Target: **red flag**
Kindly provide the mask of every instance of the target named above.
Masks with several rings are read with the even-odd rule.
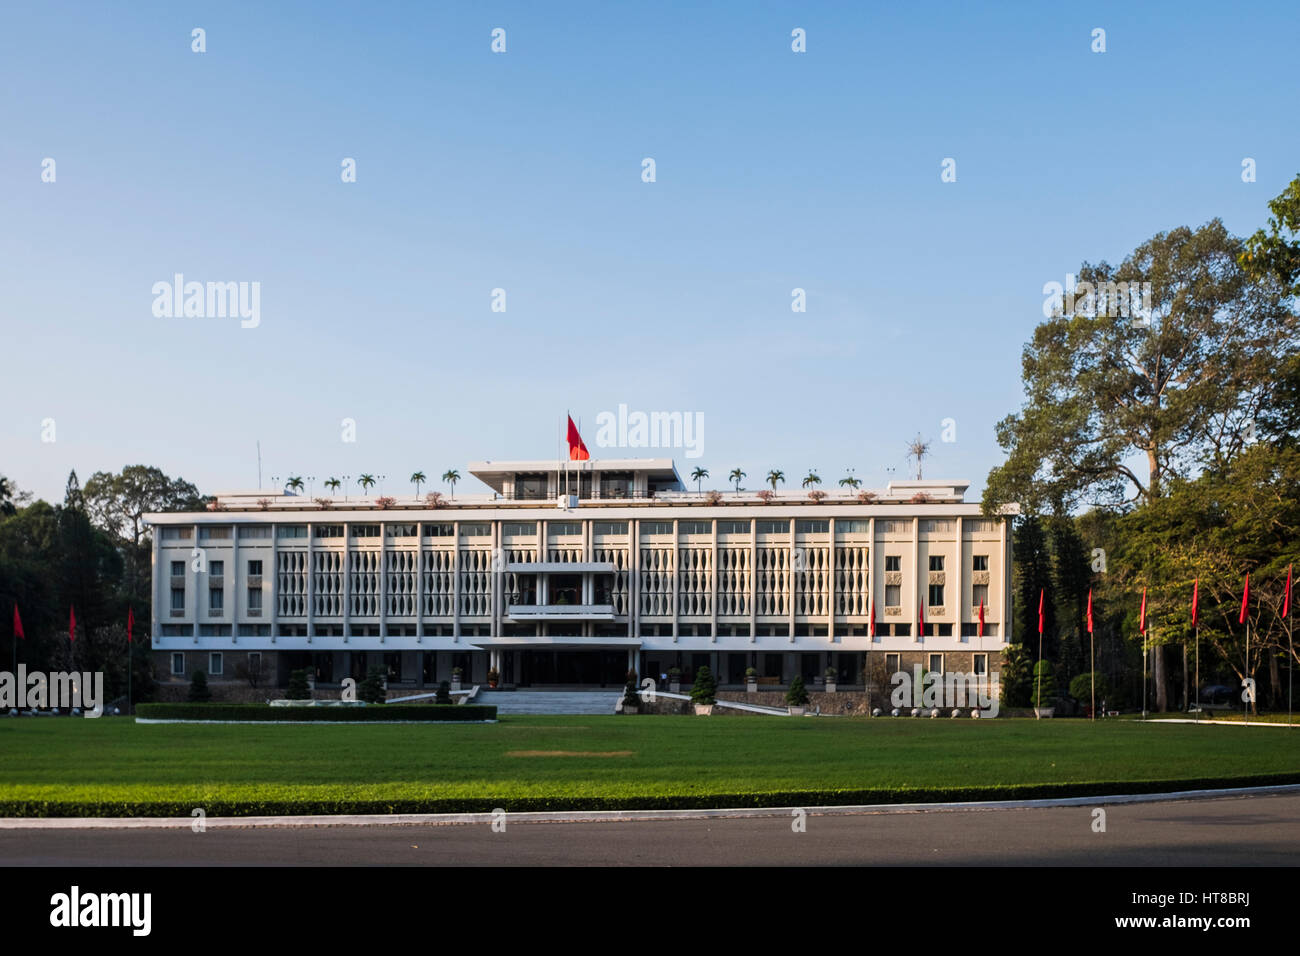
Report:
[[[1239,617],[1239,624],[1246,624],[1248,615],[1249,587],[1249,572],[1246,575],[1242,601]]]
[[[70,642],[75,640],[75,631],[76,625],[75,610],[70,604],[69,632]]]
[[[1086,618],[1087,626],[1087,630],[1090,634],[1094,633],[1093,604],[1091,587],[1088,594],[1087,613]]]
[[[1038,611],[1038,615],[1039,619],[1038,624],[1038,632],[1041,636],[1045,629],[1044,604],[1044,589],[1040,589],[1040,599]]]
[[[132,636],[134,620],[133,614],[133,610],[130,606],[128,609],[127,630],[126,629],[128,643],[132,643]]]
[[[1282,613],[1282,617],[1288,618],[1290,614],[1290,607],[1292,584],[1292,566],[1289,564],[1288,569],[1284,602]]]
[[[15,601],[13,619],[13,629],[15,637],[21,639],[25,639],[25,635],[16,602]]]
[[[874,599],[872,599],[869,604],[869,636],[873,638],[876,636],[876,625],[874,615]]]
[[[574,461],[589,460],[590,456],[587,449],[580,436],[578,429],[569,415],[567,430],[567,442],[569,446],[569,460]]]
[[[918,636],[925,637],[925,629],[924,606],[923,602],[918,602],[918,628],[919,626]]]
[[[985,620],[984,603],[982,599],[981,600],[978,611],[978,637],[982,638],[984,633]]]
[[[1147,590],[1144,586],[1140,611],[1139,628],[1140,633],[1145,634],[1147,627],[1146,620]]]
[[[1194,579],[1194,587],[1192,599],[1191,618],[1191,622],[1194,628],[1198,625],[1199,586],[1199,579]]]

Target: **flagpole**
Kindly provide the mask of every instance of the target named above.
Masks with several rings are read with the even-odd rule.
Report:
[[[1143,691],[1142,718],[1145,721],[1147,710],[1147,636],[1144,630],[1142,633],[1143,646],[1142,650],[1143,664],[1143,673],[1142,677]]]
[[[1199,622],[1195,627],[1196,656],[1195,669],[1196,697],[1196,709],[1197,715],[1196,719],[1199,721],[1201,714],[1201,710],[1199,702]]]
[[[1095,675],[1095,637],[1090,627],[1090,660],[1091,682],[1091,713],[1092,719],[1095,723],[1096,717]]]

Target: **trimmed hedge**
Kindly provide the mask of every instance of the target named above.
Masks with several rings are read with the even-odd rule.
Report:
[[[341,707],[279,706],[273,707],[268,704],[249,703],[142,703],[135,707],[136,717],[151,719],[265,722],[270,721],[319,722],[430,722],[447,721],[456,722],[497,720],[496,705],[374,705]]]
[[[654,810],[803,807],[1005,800],[1162,793],[1193,789],[1257,786],[1300,783],[1300,774],[1282,773],[1238,777],[975,787],[835,789],[704,794],[684,793],[618,797],[585,796],[397,799],[383,800],[345,797],[346,788],[340,786],[338,797],[306,799],[260,797],[147,801],[127,800],[0,800],[0,817],[189,817],[194,807],[201,805],[209,817],[304,815],[451,813],[490,813],[499,808],[508,812],[598,810]]]

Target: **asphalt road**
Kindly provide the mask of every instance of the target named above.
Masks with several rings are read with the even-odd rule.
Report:
[[[507,816],[504,832],[495,832],[486,824],[441,826],[374,826],[184,830],[0,830],[0,865],[416,865],[620,865],[663,866],[716,865],[984,865],[1293,866],[1300,858],[1300,795],[1286,794],[1107,806],[1105,833],[1094,832],[1092,807],[870,813],[829,816],[807,815],[805,832],[794,832],[792,816],[619,823],[511,823]]]

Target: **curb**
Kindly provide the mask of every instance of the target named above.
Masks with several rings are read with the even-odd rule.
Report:
[[[893,804],[845,806],[682,810],[521,812],[504,814],[510,822],[542,824],[571,823],[611,823],[788,817],[798,809],[810,816],[839,816],[939,812],[973,812],[1006,809],[1037,809],[1217,799],[1261,795],[1300,793],[1300,783],[1269,786],[1084,797],[972,802]],[[444,814],[368,814],[240,817],[124,818],[0,818],[0,830],[43,830],[194,829],[199,820],[203,829],[233,829],[367,826],[445,826],[491,824],[498,818],[492,813],[452,813]]]

